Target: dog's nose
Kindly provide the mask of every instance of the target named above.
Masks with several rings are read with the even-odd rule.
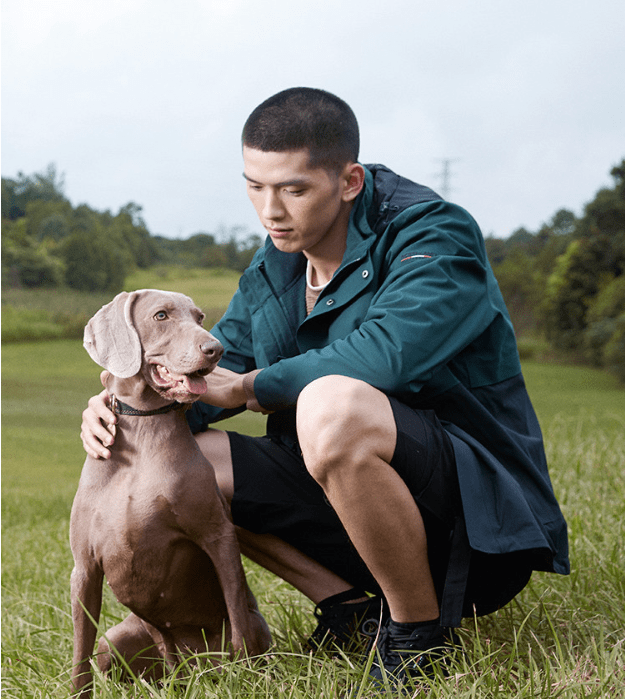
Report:
[[[207,358],[211,359],[217,362],[223,354],[224,349],[220,342],[213,338],[214,339],[208,340],[200,345],[200,348],[203,354],[205,354]]]

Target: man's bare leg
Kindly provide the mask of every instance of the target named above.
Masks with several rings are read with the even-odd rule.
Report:
[[[237,534],[241,550],[244,555],[292,585],[316,604],[329,597],[353,588],[350,584],[312,559],[279,538],[269,534],[256,534],[237,526]],[[215,470],[218,486],[230,504],[234,493],[233,466],[229,439],[226,432],[211,429],[196,435],[196,439],[202,451]]]
[[[392,618],[397,622],[416,622],[436,619],[440,615],[427,555],[427,540],[421,515],[405,483],[390,465],[394,453],[397,435],[395,423],[389,400],[384,394],[361,381],[341,376],[330,376],[316,380],[303,390],[298,401],[297,428],[305,463],[310,473],[321,486],[344,526],[352,542],[380,586],[388,602]]]

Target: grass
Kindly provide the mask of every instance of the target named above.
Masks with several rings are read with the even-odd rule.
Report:
[[[99,294],[83,293],[67,289],[52,288],[54,289],[10,289],[2,291],[2,343],[46,340],[64,338],[81,338],[84,327],[89,319],[99,308],[110,300],[110,294]]]
[[[461,634],[466,651],[456,660],[451,678],[433,680],[431,697],[622,697],[625,691],[625,393],[604,373],[583,368],[525,363],[523,372],[543,427],[554,486],[570,527],[572,574],[568,577],[536,573],[528,587],[508,606],[492,616],[464,622]],[[69,581],[72,562],[67,539],[69,511],[84,457],[78,435],[81,412],[88,397],[98,390],[99,369],[76,341],[13,344],[3,347],[2,484],[3,488],[2,589],[3,696],[7,699],[67,696],[71,656]],[[362,667],[349,658],[335,660],[303,654],[301,641],[313,627],[312,605],[292,588],[246,560],[249,579],[273,633],[275,645],[261,663],[228,663],[219,675],[201,664],[185,678],[169,678],[160,686],[97,679],[98,696],[114,698],[287,697],[295,699],[348,696],[370,697]],[[117,622],[126,613],[106,588],[101,628]],[[231,419],[229,428],[260,434],[263,418],[252,414]]]
[[[110,301],[114,295],[109,293],[87,293],[65,288],[45,289],[5,289],[2,294],[2,343],[51,340],[63,338],[78,339],[82,338],[84,326],[99,308]],[[191,269],[166,266],[134,271],[126,280],[123,290],[128,291],[144,288],[156,288],[181,292],[190,295],[206,315],[205,327],[209,328],[220,318],[237,288],[239,273],[224,269]]]
[[[197,305],[206,313],[212,308],[225,309],[228,305],[237,287],[240,274],[236,271],[218,268],[214,269],[193,269],[164,266],[134,272],[126,281],[125,289],[129,291],[142,288],[155,288],[183,293],[193,298]]]

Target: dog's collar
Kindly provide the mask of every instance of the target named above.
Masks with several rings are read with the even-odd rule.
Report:
[[[150,410],[140,410],[132,407],[120,401],[113,395],[111,395],[111,410],[116,415],[141,416],[150,416],[164,414],[185,407],[185,404],[176,401],[161,408]]]

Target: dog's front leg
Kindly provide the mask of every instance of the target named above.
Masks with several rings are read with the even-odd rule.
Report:
[[[205,538],[198,543],[212,560],[222,591],[227,609],[230,623],[232,652],[242,651],[246,652],[252,649],[246,649],[246,641],[252,639],[250,624],[248,598],[248,590],[241,560],[241,556],[235,531],[230,522],[224,525],[225,531],[219,538]]]
[[[95,563],[85,566],[77,563],[71,574],[71,590],[72,612],[74,631],[74,646],[72,676],[72,688],[73,692],[83,698],[91,697],[92,681],[90,659],[93,654],[102,601],[103,572]]]

